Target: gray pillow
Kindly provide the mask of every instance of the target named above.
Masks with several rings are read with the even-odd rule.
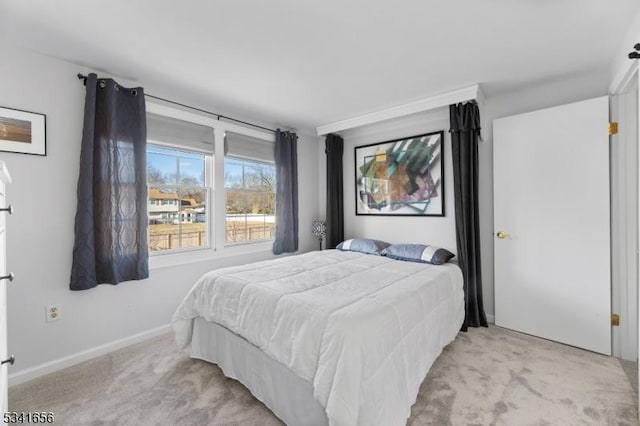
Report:
[[[342,242],[335,248],[343,251],[353,251],[362,253],[379,255],[382,250],[390,246],[390,244],[386,242],[378,240],[370,239],[361,239],[358,238],[354,239],[349,239]]]
[[[435,265],[440,265],[445,263],[455,256],[454,254],[445,249],[430,245],[412,244],[394,244],[384,249],[381,253],[382,256],[385,256],[400,260],[434,264]]]

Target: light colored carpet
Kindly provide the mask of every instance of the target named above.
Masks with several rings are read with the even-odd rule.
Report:
[[[619,359],[619,361],[632,386],[636,399],[638,395],[638,384],[639,386],[638,377],[638,361],[631,361]]]
[[[424,382],[408,425],[638,425],[638,415],[632,388],[618,360],[496,327],[469,330],[460,334],[436,361]],[[9,411],[53,411],[58,425],[281,425],[280,421],[239,383],[223,376],[219,368],[203,361],[193,360],[175,348],[172,335],[166,335],[11,388],[9,394]]]

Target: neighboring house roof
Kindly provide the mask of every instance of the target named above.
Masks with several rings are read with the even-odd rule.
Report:
[[[161,191],[157,188],[149,188],[148,194],[148,198],[151,199],[168,199],[177,200],[179,196],[175,193],[169,192],[163,192]]]

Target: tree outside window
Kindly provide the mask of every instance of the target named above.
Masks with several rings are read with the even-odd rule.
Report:
[[[226,227],[225,242],[229,244],[253,242],[273,239],[275,232],[275,165],[272,163],[232,157],[226,157],[224,162],[225,170],[226,216]]]
[[[149,251],[162,251],[209,247],[209,233],[208,218],[210,191],[206,178],[210,155],[148,144],[147,149],[147,176],[149,204],[148,208],[149,224]]]

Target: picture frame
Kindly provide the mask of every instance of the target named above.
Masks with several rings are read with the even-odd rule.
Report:
[[[46,156],[46,115],[27,111],[4,107],[0,107],[0,151],[5,152],[17,153]]]
[[[354,148],[355,170],[356,215],[393,216],[437,216],[441,217],[445,216],[444,165],[444,130],[356,147]]]

